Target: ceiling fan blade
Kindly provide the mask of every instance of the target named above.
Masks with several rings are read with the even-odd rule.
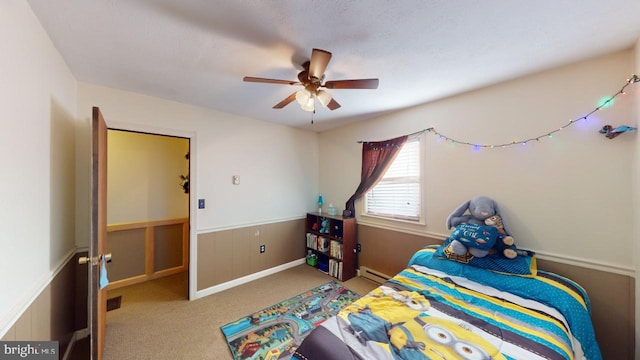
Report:
[[[323,50],[313,48],[309,68],[309,80],[321,81],[324,74],[326,68],[330,60],[332,55],[330,52]]]
[[[330,102],[327,104],[327,108],[331,109],[329,110],[334,110],[341,107],[341,106],[336,100],[332,98]]]
[[[324,87],[331,89],[377,89],[379,84],[379,79],[356,79],[354,80],[341,80],[329,81],[325,82]]]
[[[296,99],[296,92],[294,92],[286,98],[279,103],[272,107],[275,109],[280,109],[292,102]]]
[[[267,78],[251,77],[247,76],[243,78],[243,81],[247,82],[268,83],[276,84],[295,85],[300,85],[301,83],[297,81],[286,80],[272,79]]]

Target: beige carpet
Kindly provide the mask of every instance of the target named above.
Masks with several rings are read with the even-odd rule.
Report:
[[[233,359],[220,328],[224,324],[288,298],[334,279],[307,265],[302,265],[195,301],[187,301],[187,272],[180,274],[108,292],[108,297],[122,296],[122,308],[107,312],[107,327],[104,360],[152,359],[156,360],[205,359]],[[377,286],[374,282],[357,277],[343,283],[349,288],[363,295]]]

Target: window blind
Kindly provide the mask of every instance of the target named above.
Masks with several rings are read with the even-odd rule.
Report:
[[[383,177],[375,187],[366,194],[366,212],[371,215],[410,220],[419,220],[421,206],[420,201],[421,197],[420,176],[420,143],[418,137],[414,140],[410,140],[405,143],[394,161]]]

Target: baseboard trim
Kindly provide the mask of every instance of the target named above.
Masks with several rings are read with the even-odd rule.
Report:
[[[61,360],[68,360],[72,353],[74,349],[75,345],[77,341],[85,338],[86,337],[90,336],[90,330],[87,328],[79,330],[78,330],[74,332],[71,339]]]
[[[201,290],[196,291],[195,296],[193,300],[197,299],[223,291],[261,278],[305,263],[307,259],[303,258],[268,269],[233,280]]]

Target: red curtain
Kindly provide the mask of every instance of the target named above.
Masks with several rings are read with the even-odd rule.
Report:
[[[355,201],[361,197],[375,185],[382,177],[397,155],[402,146],[406,141],[409,136],[405,135],[394,139],[377,142],[367,142],[363,143],[362,158],[361,182],[355,192],[345,204],[345,210],[350,211],[350,217],[355,216]]]

